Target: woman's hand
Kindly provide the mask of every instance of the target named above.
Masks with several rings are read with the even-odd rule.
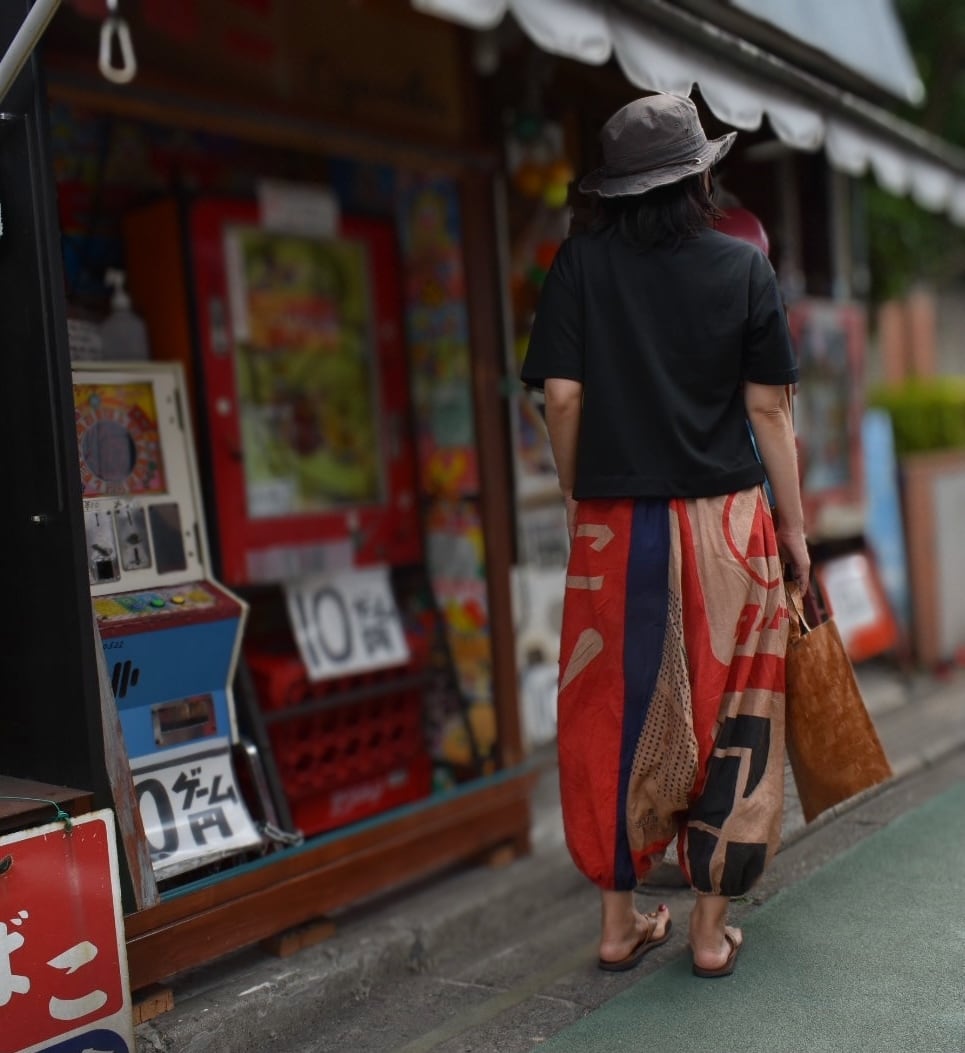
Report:
[[[571,545],[574,541],[575,537],[578,502],[570,495],[565,495],[565,502],[567,529]]]
[[[811,562],[805,535],[800,531],[784,531],[778,527],[777,534],[778,546],[783,560],[790,565],[793,577],[800,589],[803,596],[807,591],[809,586]]]

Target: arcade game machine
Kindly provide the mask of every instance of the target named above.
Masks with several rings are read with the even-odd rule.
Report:
[[[314,835],[430,794],[434,772],[426,741],[426,696],[441,684],[431,592],[418,572],[425,558],[410,415],[395,234],[392,222],[341,216],[334,230],[309,234],[265,226],[257,201],[201,199],[179,214],[168,201],[143,211],[128,222],[128,270],[151,328],[171,317],[170,296],[176,284],[147,288],[153,267],[143,256],[164,244],[166,232],[179,227],[187,245],[195,327],[186,361],[193,372],[210,473],[208,492],[222,580],[241,591],[251,605],[242,672],[255,704],[242,707],[256,726],[248,733],[266,747],[278,812],[295,833]]]
[[[85,363],[74,367],[73,384],[91,595],[156,877],[160,882],[259,847],[262,840],[251,819],[235,777],[231,747],[238,739],[231,687],[247,610],[245,603],[212,579],[181,366],[174,363]]]

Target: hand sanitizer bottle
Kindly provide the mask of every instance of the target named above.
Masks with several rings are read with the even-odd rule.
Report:
[[[150,356],[147,329],[143,319],[133,311],[130,298],[125,289],[125,272],[109,268],[105,275],[105,282],[114,289],[111,301],[111,312],[101,325],[102,359],[110,361],[148,360]]]

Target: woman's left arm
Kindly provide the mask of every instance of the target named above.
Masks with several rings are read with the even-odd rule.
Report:
[[[544,388],[545,396],[546,420],[560,487],[566,501],[567,524],[572,541],[575,529],[576,502],[573,497],[573,489],[575,484],[577,448],[582,407],[583,387],[582,382],[561,378],[546,378]]]

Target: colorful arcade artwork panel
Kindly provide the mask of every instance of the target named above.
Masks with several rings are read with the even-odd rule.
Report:
[[[347,504],[372,504],[383,499],[379,433],[365,253],[361,244],[345,240],[306,238],[253,228],[233,228],[226,238],[235,347],[235,361],[248,511],[252,517],[271,517],[324,510]]]
[[[84,498],[112,494],[161,493],[165,488],[163,466],[161,462],[157,414],[151,385],[135,383],[124,385],[98,384],[79,385],[75,390],[76,420]]]

